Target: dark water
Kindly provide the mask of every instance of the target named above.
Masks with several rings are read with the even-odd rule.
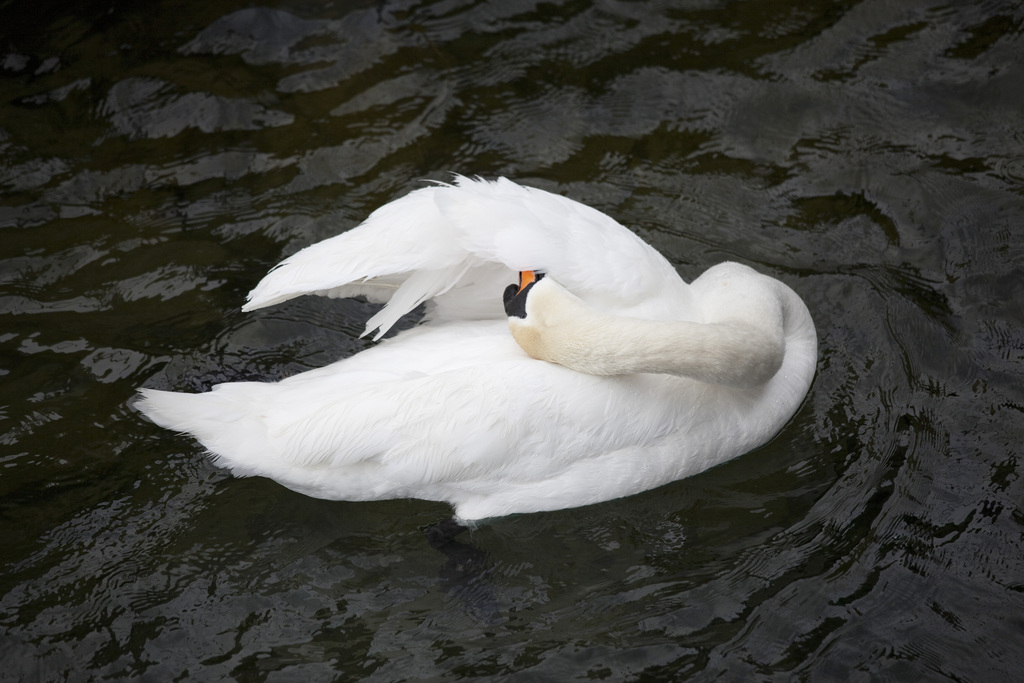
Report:
[[[1013,680],[1024,667],[1024,368],[1024,10],[1012,3],[692,1],[385,0],[379,3],[84,2],[12,1],[0,5],[0,674],[4,680],[612,680]],[[772,444],[713,471],[642,495],[587,508],[502,519],[461,537],[445,554],[431,547],[421,528],[448,516],[446,506],[415,501],[351,504],[310,500],[267,481],[232,479],[206,462],[198,446],[142,421],[128,404],[138,385],[196,391],[222,380],[281,377],[356,352],[368,304],[307,299],[250,315],[238,311],[246,292],[285,254],[358,223],[373,208],[449,171],[506,176],[588,202],[633,227],[690,278],[722,259],[740,260],[781,278],[805,297],[819,328],[821,351],[816,382],[797,417]]]

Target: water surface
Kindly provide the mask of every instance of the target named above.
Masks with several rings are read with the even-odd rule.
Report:
[[[617,1],[448,0],[312,3],[162,2],[66,5],[13,0],[0,7],[0,554],[0,678],[79,681],[112,678],[168,680],[1012,680],[1024,666],[1024,484],[1017,452],[1024,438],[1024,64],[1023,11],[1014,3]],[[221,380],[279,378],[356,353],[369,304],[308,298],[248,315],[238,311],[246,293],[282,256],[355,225],[377,206],[452,171],[510,178],[588,202],[636,230],[690,279],[722,259],[740,260],[784,281],[806,299],[821,336],[818,375],[803,408],[773,443],[712,471],[638,496],[579,509],[501,519],[463,536],[445,554],[429,546],[422,528],[449,515],[445,505],[413,501],[354,504],[311,500],[264,480],[235,480],[208,463],[198,445],[145,423],[129,405],[138,386],[200,391]]]

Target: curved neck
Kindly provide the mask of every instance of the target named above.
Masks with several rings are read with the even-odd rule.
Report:
[[[583,373],[598,375],[616,375],[638,373],[661,373],[688,377],[705,383],[741,387],[757,386],[769,380],[781,367],[785,352],[782,306],[767,310],[758,305],[756,315],[738,315],[733,311],[730,317],[704,322],[652,321],[611,315],[597,311],[548,278],[531,288],[526,304],[526,318],[509,318],[510,329],[520,346],[533,357],[555,363]]]

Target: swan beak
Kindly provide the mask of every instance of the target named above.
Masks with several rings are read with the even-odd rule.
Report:
[[[519,274],[519,287],[520,291],[533,282],[539,279],[535,271],[521,271]]]

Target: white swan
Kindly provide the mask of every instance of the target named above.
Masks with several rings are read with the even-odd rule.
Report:
[[[812,319],[800,298],[787,285],[735,263],[720,263],[687,286],[663,256],[608,216],[569,199],[500,179],[494,182],[457,178],[453,185],[427,186],[378,209],[359,227],[299,251],[266,276],[250,294],[244,310],[253,310],[309,293],[338,297],[361,295],[388,304],[366,324],[380,335],[421,302],[428,301],[423,323],[350,358],[273,383],[224,383],[201,395],[143,389],[137,405],[155,424],[192,435],[237,476],[264,476],[311,497],[353,501],[411,498],[450,502],[461,521],[585,505],[633,494],[703,471],[765,443],[790,419],[808,390],[816,367],[817,343]],[[501,292],[521,272],[521,285],[509,287],[505,312]]]

